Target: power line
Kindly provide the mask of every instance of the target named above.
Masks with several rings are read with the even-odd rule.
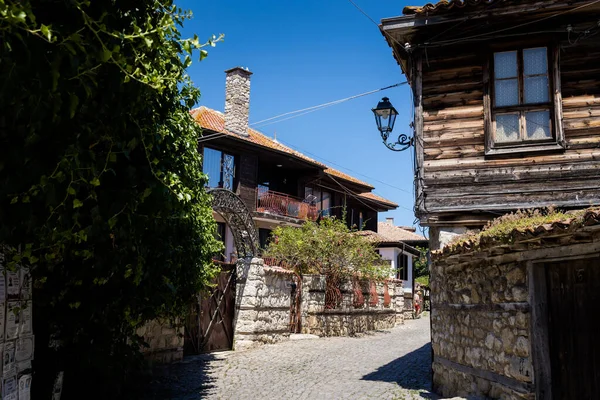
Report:
[[[372,18],[363,10],[352,0],[348,0],[354,7],[366,17],[376,26],[377,26],[380,31],[391,40],[397,44],[401,48],[406,51],[406,50],[405,46],[398,41],[387,32],[382,29],[381,28],[377,22]]]
[[[341,99],[306,108],[288,112],[256,122],[249,125],[254,126],[259,125],[266,126],[275,123],[280,122],[297,117],[334,105],[338,104],[361,97],[407,84],[409,82],[405,81],[393,85],[355,95]],[[283,119],[279,119],[279,118],[290,115],[293,116]],[[278,120],[273,122],[265,123],[265,122],[276,120]],[[291,115],[293,114],[297,114],[298,115]]]
[[[390,187],[399,191],[411,194],[411,192],[407,190],[387,183],[378,179],[374,178],[341,165],[332,161],[327,160],[317,155],[288,142],[282,142],[280,139],[279,141],[285,144],[289,147],[296,149],[302,152],[310,155],[323,161],[328,164],[334,165],[338,167],[346,170],[355,174],[360,175],[372,181],[374,181]]]

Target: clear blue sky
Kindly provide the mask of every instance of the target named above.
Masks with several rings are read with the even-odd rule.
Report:
[[[237,0],[215,1],[181,0],[176,3],[182,8],[192,10],[194,18],[186,23],[182,33],[186,36],[197,34],[202,40],[219,33],[225,34],[225,40],[209,50],[209,56],[201,62],[194,62],[189,72],[195,85],[201,89],[200,105],[222,111],[224,107],[224,70],[236,66],[246,67],[253,71],[250,101],[250,123],[280,114],[336,100],[405,81],[405,77],[393,57],[390,49],[377,27],[347,0],[301,0],[296,1],[266,0],[244,1]],[[290,120],[260,128],[261,132],[272,137],[276,130],[278,140],[320,161],[372,184],[375,188],[374,192],[399,204],[398,210],[379,214],[379,220],[394,216],[395,224],[412,225],[414,220],[412,150],[392,152],[382,144],[371,110],[384,95],[389,97],[399,113],[394,130],[394,134],[410,133],[411,109],[410,89],[407,85],[359,98]],[[409,3],[418,5],[424,1],[377,0],[354,0],[358,5],[377,22],[382,18],[401,15],[403,7]]]

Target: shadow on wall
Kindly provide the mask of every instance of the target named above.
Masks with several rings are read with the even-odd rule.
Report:
[[[150,375],[139,378],[134,386],[130,388],[130,393],[125,397],[130,399],[147,400],[162,400],[166,399],[179,400],[195,400],[204,398],[215,389],[214,380],[209,374],[211,361],[215,360],[219,356],[212,353],[209,353],[186,357],[181,361],[172,364],[164,365],[159,365],[154,367]]]

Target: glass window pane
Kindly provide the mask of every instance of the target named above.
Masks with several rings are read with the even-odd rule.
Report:
[[[518,86],[518,79],[510,79],[508,80],[499,80],[495,82],[495,106],[498,107],[515,105],[519,105]]]
[[[208,183],[208,187],[214,188],[219,186],[221,167],[221,158],[222,154],[220,151],[209,148],[204,148],[203,172],[208,175],[209,179]]]
[[[496,130],[495,141],[496,143],[513,142],[519,141],[519,114],[504,114],[502,115],[496,115]]]
[[[550,123],[550,114],[548,110],[544,111],[527,112],[525,113],[526,125],[526,140],[542,140],[551,138]]]
[[[235,161],[234,156],[228,154],[224,154],[223,161],[222,169],[223,179],[223,188],[233,191],[233,184],[235,173]]]
[[[512,51],[510,52],[506,52],[494,53],[494,75],[496,79],[500,79],[507,78],[517,77],[517,51]]]
[[[330,214],[331,200],[331,196],[329,192],[323,191],[322,194],[322,215],[325,216],[329,216]]]
[[[525,91],[524,97],[524,101],[526,104],[537,103],[543,103],[549,101],[549,95],[548,80],[547,76],[536,76],[534,77],[526,77],[524,81]]]
[[[548,69],[547,66],[547,52],[546,48],[533,48],[523,50],[523,55],[524,71],[525,75],[546,74]]]

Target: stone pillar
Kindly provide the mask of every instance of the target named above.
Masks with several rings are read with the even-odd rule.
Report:
[[[398,325],[404,324],[404,292],[403,285],[402,281],[396,281],[394,291],[395,298],[393,300],[396,313],[396,317],[395,324]]]
[[[247,258],[238,260],[236,268],[236,304],[233,324],[234,336],[234,340],[233,349],[237,350],[249,347],[253,344],[253,335],[258,314],[256,309],[260,291],[264,283],[264,270],[263,272],[264,261],[259,258]]]
[[[225,71],[226,75],[226,90],[225,99],[224,126],[225,130],[238,135],[244,136],[248,136],[249,118],[250,82],[250,76],[253,74],[248,70],[240,67],[236,67]]]
[[[302,323],[302,333],[312,333],[317,327],[319,323],[316,314],[324,311],[325,297],[326,279],[324,275],[304,275],[302,278],[301,311]]]

